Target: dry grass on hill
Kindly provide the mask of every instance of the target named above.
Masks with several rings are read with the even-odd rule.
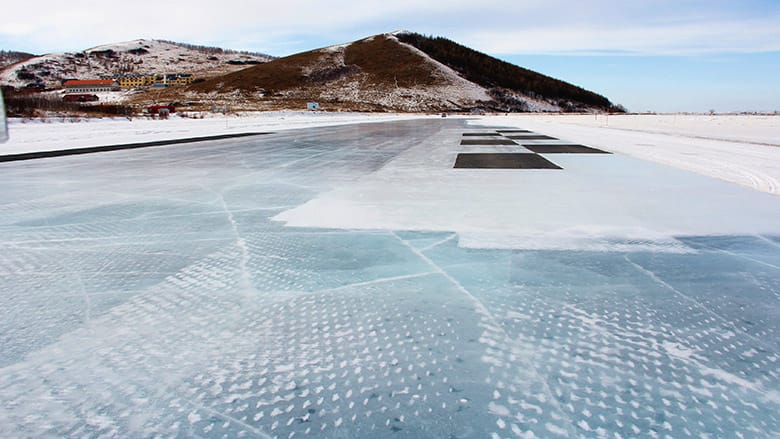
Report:
[[[315,50],[294,55],[244,69],[227,75],[214,78],[193,85],[188,88],[196,92],[207,93],[215,91],[226,92],[224,91],[241,90],[254,92],[260,90],[271,93],[278,92],[301,86],[307,81],[302,69],[305,66],[315,63],[322,55],[321,51]]]
[[[329,83],[347,80],[364,81],[373,86],[404,87],[422,86],[442,84],[444,81],[433,75],[433,67],[418,54],[394,40],[384,37],[376,37],[372,39],[355,42],[345,48],[315,50],[279,59],[220,77],[211,79],[191,86],[190,90],[202,93],[237,90],[251,92],[262,91],[271,96],[282,91],[307,88],[314,90]]]
[[[444,81],[435,75],[433,66],[417,53],[402,45],[396,40],[377,36],[372,39],[359,41],[348,46],[345,53],[345,64],[358,66],[372,84],[396,87],[407,87],[435,85],[443,85]]]

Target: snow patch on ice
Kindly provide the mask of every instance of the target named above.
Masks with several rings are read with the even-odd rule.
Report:
[[[693,354],[694,354],[694,350],[688,347],[681,344],[668,341],[663,341],[661,345],[668,355],[679,359],[686,360],[690,360]]]
[[[550,423],[546,423],[548,424],[545,424],[545,428],[550,432],[556,435],[563,436],[568,436],[568,431],[556,425]]]
[[[712,377],[720,381],[754,391],[761,391],[759,384],[746,380],[724,370],[701,366],[700,371],[702,375]]]
[[[190,424],[194,424],[200,421],[201,420],[201,416],[195,412],[193,412],[189,414],[187,418],[190,423]]]

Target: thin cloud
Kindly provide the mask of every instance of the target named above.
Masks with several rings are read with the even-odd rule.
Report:
[[[536,54],[581,55],[617,54],[632,55],[689,55],[723,53],[751,53],[780,51],[780,19],[776,18],[725,22],[675,24],[637,27],[615,27],[609,28],[588,26],[531,28],[519,30],[480,30],[462,36],[463,40],[483,51],[498,54]]]
[[[255,50],[280,55],[403,28],[420,32],[445,36],[487,52],[499,54],[577,54],[612,53],[645,54],[681,54],[723,52],[756,52],[780,50],[780,5],[774,0],[746,0],[738,2],[719,0],[620,0],[520,0],[431,0],[424,2],[409,0],[335,0],[328,2],[305,0],[287,0],[279,2],[224,0],[219,2],[194,0],[183,6],[179,3],[138,0],[133,8],[99,9],[89,0],[70,0],[67,5],[49,0],[38,0],[33,14],[25,3],[14,2],[0,7],[0,41],[13,46],[4,49],[26,49],[38,52],[81,50],[95,45],[141,38],[162,38],[202,44],[221,45],[227,42],[229,48]]]

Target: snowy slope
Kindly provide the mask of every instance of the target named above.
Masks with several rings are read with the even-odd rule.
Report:
[[[371,37],[355,43],[330,47],[322,51],[332,54],[337,54],[339,65],[344,66],[345,52],[356,43],[370,43],[375,38],[386,38],[418,56],[421,63],[435,81],[430,84],[409,85],[381,84],[359,76],[342,81],[341,86],[327,89],[320,95],[322,99],[336,101],[340,100],[367,101],[374,102],[383,107],[396,109],[404,111],[437,110],[446,105],[468,106],[483,101],[489,101],[490,97],[483,88],[459,76],[449,68],[432,59],[412,46],[401,43],[392,35]]]
[[[85,79],[122,74],[187,73],[202,77],[208,77],[245,68],[247,63],[260,63],[269,61],[272,57],[264,55],[234,52],[157,40],[140,39],[130,41],[98,46],[76,53],[54,53],[36,57],[8,67],[0,73],[0,83],[20,87],[31,83],[40,82],[49,87],[59,87],[62,80],[70,78]]]
[[[453,92],[456,96],[448,95],[447,100],[458,99],[458,96],[464,97],[468,97],[476,102],[481,101],[490,101],[492,99],[485,88],[464,78],[457,72],[451,68],[432,58],[427,54],[412,45],[398,40],[396,34],[407,33],[409,31],[399,31],[389,35],[400,44],[417,53],[424,58],[426,62],[433,66],[440,75],[453,84],[449,91]],[[516,97],[523,100],[527,103],[529,111],[534,112],[556,112],[561,111],[561,107],[553,103],[531,97],[527,95],[517,92]]]

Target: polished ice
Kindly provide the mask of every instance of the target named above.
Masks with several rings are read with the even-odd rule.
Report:
[[[451,148],[442,155],[428,155],[443,167],[429,170],[429,177],[458,175],[479,186],[480,179],[450,168],[445,157],[457,150],[464,122],[443,120],[364,125],[289,132],[253,138],[3,164],[0,173],[0,437],[126,437],[171,436],[204,437],[774,437],[780,433],[780,229],[773,232],[771,216],[780,210],[778,198],[620,156],[557,158],[564,168],[558,176],[523,177],[500,171],[508,180],[535,183],[536,215],[546,209],[540,191],[547,189],[573,202],[576,197],[562,192],[580,179],[601,187],[576,196],[581,204],[623,206],[632,199],[628,189],[657,191],[644,196],[663,208],[665,197],[678,197],[676,204],[689,213],[702,206],[719,216],[705,219],[636,211],[636,237],[593,233],[557,246],[480,245],[479,233],[498,241],[502,230],[528,237],[532,221],[491,231],[478,207],[448,211],[449,197],[428,200],[430,208],[396,195],[397,221],[419,221],[402,228],[343,224],[317,226],[331,211],[308,210],[311,226],[290,227],[278,219],[348,192],[340,201],[355,212],[393,214],[392,203],[375,198],[376,180],[401,164],[428,148]],[[425,212],[454,216],[452,229],[425,226]],[[485,192],[502,185],[501,177],[485,176]],[[610,216],[598,211],[582,221],[608,221]],[[701,198],[689,207],[678,198],[695,196],[699,187]],[[711,224],[700,235],[691,224]],[[545,187],[538,178],[562,178]],[[682,180],[687,191],[668,192]],[[625,183],[608,193],[609,181]],[[460,240],[471,232],[469,249]],[[406,214],[418,206],[421,217]]]

